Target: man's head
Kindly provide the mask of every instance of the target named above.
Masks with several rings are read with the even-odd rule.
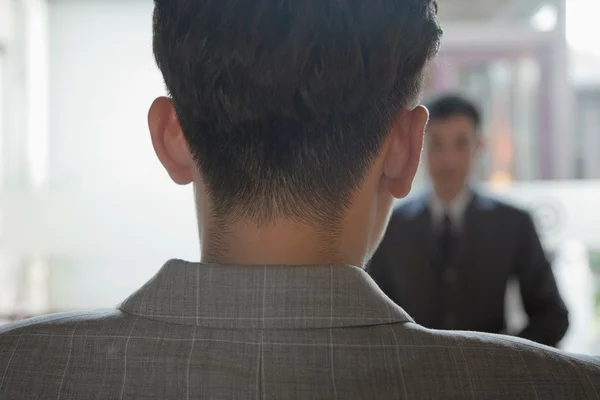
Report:
[[[481,120],[480,113],[474,104],[461,96],[450,95],[438,98],[429,104],[430,120],[427,126],[426,143],[427,163],[430,176],[437,194],[445,201],[451,201],[467,184],[475,155],[481,144],[479,134]]]
[[[153,142],[158,155],[173,179],[181,185],[195,181],[201,217],[201,234],[208,224],[223,233],[227,227],[241,231],[240,225],[264,231],[283,223],[295,227],[311,226],[332,239],[350,226],[360,222],[370,243],[377,240],[385,224],[392,198],[407,195],[418,163],[426,110],[417,106],[422,84],[424,67],[437,51],[441,32],[436,20],[437,6],[433,0],[218,0],[155,0],[154,27],[154,53],[171,98],[157,99],[150,110],[149,119]]]

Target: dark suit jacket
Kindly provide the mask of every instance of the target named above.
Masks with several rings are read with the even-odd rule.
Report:
[[[441,268],[428,205],[428,194],[408,201],[395,209],[382,243],[368,266],[368,271],[384,292],[396,303],[402,307],[419,323],[429,328],[468,330],[502,334],[506,330],[505,311],[505,297],[508,280],[513,276],[518,279],[525,310],[529,317],[529,325],[518,335],[540,343],[554,346],[562,339],[568,327],[568,312],[559,294],[550,264],[546,258],[531,218],[527,212],[480,194],[475,194],[465,213],[456,255],[453,264]]]

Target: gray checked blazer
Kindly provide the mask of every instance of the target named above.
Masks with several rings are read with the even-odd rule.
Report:
[[[150,281],[115,310],[61,314],[33,319],[0,328],[0,400],[39,399],[349,399],[600,399],[600,359],[570,355],[525,340],[486,334],[429,330],[418,325],[399,307],[390,301],[363,270],[346,266],[218,266],[171,261]]]

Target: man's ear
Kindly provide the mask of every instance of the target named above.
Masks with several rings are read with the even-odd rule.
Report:
[[[390,194],[396,198],[402,198],[407,196],[412,188],[412,184],[418,168],[422,151],[425,127],[428,120],[428,112],[426,108],[419,106],[412,110],[402,112],[391,126],[386,149],[383,178]]]
[[[174,182],[181,185],[186,185],[193,181],[196,166],[192,155],[186,142],[173,106],[170,100],[166,97],[159,97],[153,103],[150,108],[148,115],[148,123],[153,146],[159,159]]]

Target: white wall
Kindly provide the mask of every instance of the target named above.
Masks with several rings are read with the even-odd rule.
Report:
[[[0,50],[10,40],[13,34],[12,4],[10,0],[0,0]]]
[[[164,94],[162,79],[154,63],[151,48],[151,15],[153,2],[145,0],[50,0],[48,9],[49,79],[48,181],[38,189],[5,191],[0,195],[5,219],[5,246],[24,258],[42,258],[49,269],[49,308],[54,310],[113,306],[151,277],[169,258],[199,259],[199,254],[192,193],[189,188],[178,188],[170,180],[157,160],[151,145],[146,123],[147,110],[154,98]]]
[[[51,0],[50,5],[50,127],[52,136],[51,161],[51,178],[53,187],[67,188],[128,187],[132,185],[143,187],[147,184],[164,187],[171,185],[155,158],[147,132],[146,113],[155,96],[164,94],[162,79],[153,59],[151,45],[151,18],[153,2],[144,0]]]
[[[191,191],[175,187],[157,160],[150,142],[146,121],[147,110],[154,98],[165,93],[162,78],[154,63],[151,46],[151,17],[153,2],[142,0],[52,0],[50,4],[50,132],[51,138],[50,161],[50,180],[52,195],[43,201],[46,205],[45,226],[50,228],[40,235],[47,241],[53,267],[51,296],[53,308],[110,306],[147,279],[170,257],[198,259],[198,247]],[[60,235],[52,235],[52,229],[61,225]]]

